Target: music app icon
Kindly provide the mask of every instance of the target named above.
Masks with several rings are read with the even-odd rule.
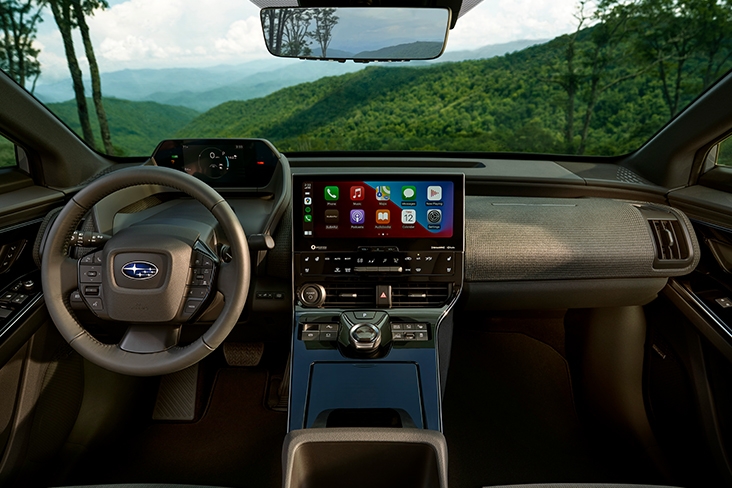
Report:
[[[364,191],[364,187],[362,186],[352,186],[350,189],[350,197],[352,201],[359,201],[364,200],[365,196]]]

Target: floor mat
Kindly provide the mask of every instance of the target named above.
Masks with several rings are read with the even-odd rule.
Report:
[[[286,413],[269,410],[263,406],[267,377],[267,373],[264,369],[224,368],[218,371],[210,403],[203,417],[195,423],[153,423],[108,452],[100,453],[84,463],[84,472],[73,477],[73,483],[182,483],[236,487],[281,487],[281,448],[286,432]]]
[[[503,484],[565,482],[610,482],[623,480],[622,468],[602,459],[596,446],[586,438],[574,407],[569,369],[565,359],[552,347],[520,333],[456,330],[443,407],[444,432],[448,442],[450,487],[469,488]]]

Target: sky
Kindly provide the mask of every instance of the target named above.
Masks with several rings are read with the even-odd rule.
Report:
[[[110,0],[110,8],[98,12],[88,21],[98,63],[102,72],[129,69],[214,66],[224,64],[238,64],[248,61],[270,57],[264,45],[259,16],[259,8],[247,0]],[[488,45],[526,39],[548,39],[573,30],[577,0],[485,0],[458,20],[456,27],[450,32],[446,51],[469,50]],[[41,83],[52,82],[69,77],[61,38],[52,16],[48,13],[39,28],[36,42],[41,51],[39,58],[42,65]],[[79,37],[75,43],[81,64],[85,64],[81,41]]]

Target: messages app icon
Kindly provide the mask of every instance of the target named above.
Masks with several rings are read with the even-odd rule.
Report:
[[[416,187],[414,186],[402,186],[402,200],[412,200],[416,199]]]

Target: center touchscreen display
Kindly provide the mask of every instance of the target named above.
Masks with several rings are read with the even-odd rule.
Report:
[[[295,193],[300,195],[295,217],[296,241],[303,244],[302,248],[308,248],[308,243],[317,244],[324,240],[354,239],[360,244],[398,240],[430,240],[435,245],[462,241],[462,177],[440,175],[429,178],[422,176],[411,178],[394,177],[376,178],[372,177],[358,178],[347,176],[338,180],[331,178],[297,176],[295,182]]]

